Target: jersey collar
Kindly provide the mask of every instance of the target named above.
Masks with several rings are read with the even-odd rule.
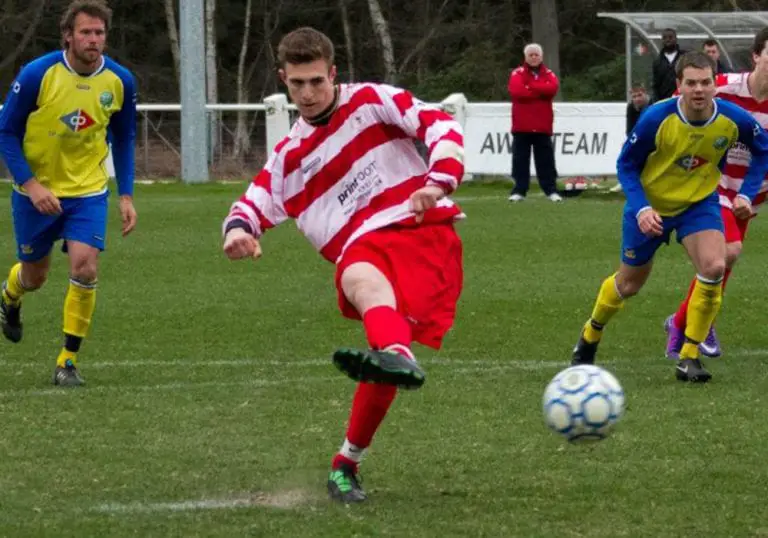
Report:
[[[681,107],[682,101],[682,96],[679,96],[676,103],[677,107],[677,111],[679,116],[685,124],[690,125],[697,127],[705,127],[709,125],[714,121],[718,114],[718,106],[717,99],[713,99],[713,113],[707,121],[702,124],[698,125],[691,124],[687,118],[684,114]]]
[[[83,75],[75,71],[69,63],[66,54],[66,50],[62,50],[62,54],[63,62],[67,69],[72,73],[84,78],[90,78],[95,76],[99,74],[104,70],[106,61],[104,55],[101,56],[101,63],[99,67],[92,73],[88,75]]]

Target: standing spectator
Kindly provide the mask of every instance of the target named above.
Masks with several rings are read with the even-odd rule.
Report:
[[[559,89],[559,82],[557,76],[543,64],[543,52],[540,45],[532,43],[524,47],[524,63],[511,72],[508,88],[512,103],[512,175],[515,185],[508,200],[514,202],[523,201],[526,197],[530,182],[530,160],[532,147],[538,181],[543,192],[552,202],[561,202],[562,198],[556,191],[556,173],[554,151],[551,138],[553,133],[553,100]]]
[[[643,111],[650,105],[650,99],[648,93],[642,83],[635,83],[630,90],[630,101],[627,105],[626,116],[626,136],[629,137]],[[619,183],[610,189],[610,192],[622,192],[622,185]]]
[[[642,83],[635,83],[630,90],[630,101],[627,106],[626,117],[626,134],[628,138],[634,128],[641,114],[650,104],[650,99],[644,86]]]
[[[709,39],[704,41],[702,50],[715,61],[717,68],[716,74],[723,74],[731,72],[731,69],[724,65],[721,61],[721,56],[718,42],[714,39]]]
[[[663,30],[662,35],[662,49],[653,64],[652,74],[653,82],[653,98],[654,102],[671,97],[676,90],[676,81],[675,62],[685,53],[680,48],[677,42],[677,35],[674,29],[668,28]]]

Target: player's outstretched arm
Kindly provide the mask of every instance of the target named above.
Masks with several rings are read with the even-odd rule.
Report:
[[[464,174],[464,144],[462,127],[451,115],[436,107],[428,105],[416,98],[406,90],[388,85],[380,85],[377,90],[382,100],[383,106],[382,121],[397,126],[410,136],[423,142],[429,150],[429,157],[427,177],[427,184],[440,187],[445,194],[449,194],[456,190]]]
[[[752,215],[752,202],[759,191],[764,179],[768,176],[768,134],[754,118],[751,114],[738,108],[736,112],[739,129],[739,140],[747,146],[751,153],[751,161],[740,190],[734,202],[734,214],[739,218],[744,219]]]
[[[223,249],[226,256],[231,260],[237,260],[250,257],[257,260],[262,254],[259,241],[251,234],[242,228],[237,227],[229,230],[226,234],[224,240]]]
[[[110,119],[109,129],[112,136],[112,152],[119,197],[119,208],[122,224],[122,235],[126,236],[133,231],[137,223],[137,213],[133,201],[135,174],[135,151],[137,104],[137,93],[134,77],[130,72],[121,70],[119,75],[123,85],[123,100],[121,109],[112,115]]]
[[[635,127],[624,144],[617,161],[617,175],[626,197],[628,205],[638,218],[643,210],[651,207],[645,194],[641,177],[649,156],[655,149],[656,145],[655,137],[659,124],[658,115],[653,108],[644,112],[639,119]]]

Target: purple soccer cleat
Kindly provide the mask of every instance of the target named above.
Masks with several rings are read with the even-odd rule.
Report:
[[[666,358],[673,360],[679,360],[680,356],[679,354],[684,341],[684,335],[683,331],[677,328],[674,323],[674,314],[665,319],[664,326],[665,331],[667,334],[667,342],[665,354]]]
[[[699,344],[699,349],[702,354],[703,355],[710,358],[719,358],[722,354],[722,350],[713,324],[711,325],[705,341]]]

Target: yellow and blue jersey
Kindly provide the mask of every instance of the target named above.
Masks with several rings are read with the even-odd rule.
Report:
[[[659,102],[646,109],[623,147],[617,162],[618,177],[626,196],[629,210],[634,214],[649,206],[663,216],[676,216],[694,204],[714,194],[718,183],[728,149],[738,141],[749,147],[753,159],[739,194],[751,200],[755,197],[768,170],[768,136],[753,116],[735,104],[715,98],[713,116],[705,122],[689,122],[680,109],[681,98],[671,98]]]
[[[14,179],[17,191],[24,194],[23,183],[34,177],[57,197],[71,198],[97,195],[106,192],[108,180],[106,161],[111,147],[119,194],[133,194],[136,121],[136,92],[134,78],[130,71],[104,55],[101,67],[89,75],[78,74],[69,65],[64,51],[57,51],[38,58],[23,67],[13,84],[0,113],[0,151]]]

